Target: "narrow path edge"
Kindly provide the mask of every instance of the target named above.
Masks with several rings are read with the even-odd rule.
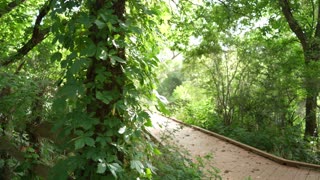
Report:
[[[279,157],[261,150],[245,144],[224,136],[213,132],[194,125],[191,125],[184,122],[171,117],[168,117],[163,115],[159,113],[155,113],[157,114],[169,119],[170,119],[176,122],[184,125],[197,130],[225,141],[256,154],[271,160],[279,164],[285,165],[288,166],[300,168],[305,168],[320,171],[320,165],[290,160]]]

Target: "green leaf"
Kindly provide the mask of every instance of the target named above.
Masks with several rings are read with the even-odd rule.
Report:
[[[95,146],[95,142],[93,138],[84,136],[85,137],[81,137],[76,140],[75,141],[75,149],[80,149],[82,148],[86,145],[91,146],[89,147],[94,147]]]
[[[110,102],[113,98],[111,93],[107,91],[103,91],[103,92],[98,91],[96,94],[96,98],[100,100],[106,104],[109,104]]]
[[[56,98],[58,99],[55,99],[54,103],[53,101],[52,110],[54,110],[56,112],[65,112],[66,106],[67,104],[65,99],[61,98]]]
[[[100,162],[98,165],[97,169],[97,173],[100,174],[106,173],[105,172],[107,168],[107,166],[105,162]]]
[[[152,179],[152,172],[150,168],[146,168],[145,172],[145,176],[149,179]]]
[[[103,29],[106,25],[106,23],[102,21],[97,19],[96,21],[95,19],[95,24],[97,25],[98,29]]]
[[[70,72],[73,74],[75,74],[81,71],[81,68],[82,66],[87,64],[87,60],[83,58],[77,60],[75,60],[73,64],[72,64],[70,68]]]
[[[93,138],[89,137],[85,137],[84,140],[86,145],[93,147],[95,146],[95,142]]]
[[[148,121],[143,124],[148,127],[152,127],[152,121],[149,119],[146,120]]]
[[[80,126],[82,127],[86,130],[88,130],[93,127],[93,126],[98,124],[99,122],[99,120],[94,118],[86,117],[88,118],[86,118],[82,120]]]
[[[123,134],[126,130],[126,126],[124,126],[120,128],[118,132],[119,134]]]
[[[85,13],[81,13],[80,18],[79,16],[78,21],[81,25],[82,24],[88,28],[91,26],[92,20],[89,15]]]
[[[141,28],[140,28],[136,26],[131,26],[130,25],[129,30],[136,34],[142,34],[142,32]]]
[[[112,75],[111,72],[105,71],[107,70],[103,67],[98,67],[100,68],[97,68],[96,72],[97,74],[95,78],[95,81],[98,83],[104,82]]]
[[[160,150],[156,148],[154,148],[154,153],[157,155],[161,155],[162,154]]]
[[[65,97],[74,97],[76,96],[78,91],[81,89],[80,86],[79,86],[75,84],[66,84],[66,85],[60,88],[58,92],[58,95]]]
[[[69,160],[61,160],[53,166],[51,170],[52,174],[47,178],[50,180],[51,180],[62,179],[60,180],[68,179],[68,168],[69,168],[71,167],[68,167],[67,162]]]
[[[95,55],[96,53],[96,49],[97,49],[96,45],[92,42],[90,42],[85,48],[81,50],[80,54],[83,56],[91,57]]]
[[[134,169],[141,174],[145,173],[144,172],[144,165],[140,162],[142,161],[137,160],[134,160],[130,161],[130,168],[133,169]]]
[[[61,64],[61,68],[66,68],[69,62],[70,61],[64,60],[63,60],[59,63]]]
[[[170,112],[167,108],[166,106],[161,100],[157,99],[157,104],[156,108],[161,112],[166,115],[169,115],[170,113]]]
[[[85,146],[85,142],[84,139],[80,138],[81,139],[77,139],[75,142],[75,148],[76,150],[79,149],[83,148]]]
[[[125,63],[127,62],[123,59],[117,56],[111,56],[111,61],[114,62]]]
[[[103,21],[107,22],[111,22],[109,21],[115,17],[112,15],[113,13],[113,11],[109,9],[106,9],[102,11],[98,14],[102,17]]]
[[[103,48],[98,48],[96,56],[100,59],[105,60],[107,59],[108,55],[107,51]]]
[[[62,54],[59,52],[54,53],[51,57],[51,62],[60,61],[62,58]]]
[[[110,164],[107,164],[108,167],[110,171],[113,175],[116,179],[117,177],[117,172],[122,172],[123,171],[121,167],[118,163],[114,163]]]
[[[113,27],[111,23],[112,22],[107,22],[107,26],[110,32],[114,31],[113,30]]]

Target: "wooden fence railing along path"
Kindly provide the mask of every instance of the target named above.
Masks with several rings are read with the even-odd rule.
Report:
[[[186,125],[185,123],[171,118],[167,118],[158,114],[151,114],[151,118],[153,123],[153,127],[147,129],[154,137],[160,141],[164,132],[169,132],[168,134],[171,140],[169,142],[185,149],[189,151],[190,154],[195,160],[197,156],[203,157],[209,154],[213,154],[213,158],[207,166],[209,167],[213,166],[219,169],[222,179],[237,180],[247,179],[276,180],[320,180],[320,166],[318,165],[288,160],[281,158],[241,143],[231,139],[195,126]]]

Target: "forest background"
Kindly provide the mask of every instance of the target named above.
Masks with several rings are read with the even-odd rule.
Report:
[[[170,37],[176,40],[172,44],[174,51],[167,51],[168,60],[163,63],[159,70],[160,85],[158,89],[159,93],[168,97],[171,115],[188,123],[200,126],[285,158],[315,163],[319,163],[319,142],[318,133],[319,115],[318,111],[319,77],[319,36],[320,32],[319,15],[319,1],[296,1],[280,0],[275,2],[263,1],[208,1],[196,3],[185,2],[184,6],[185,10],[175,21],[174,32]]]

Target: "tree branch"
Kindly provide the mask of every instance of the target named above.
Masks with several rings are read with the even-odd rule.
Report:
[[[6,7],[0,10],[0,18],[5,14],[7,14],[8,13],[16,7],[20,5],[21,4],[27,0],[13,0],[13,1],[9,3]]]
[[[40,26],[41,23],[43,19],[48,13],[50,9],[51,4],[53,1],[51,0],[40,9],[39,14],[36,19],[31,39],[27,42],[19,49],[18,50],[16,54],[10,57],[5,61],[1,63],[0,64],[2,66],[6,66],[14,62],[15,61],[22,59],[24,56],[28,54],[28,52],[32,50],[32,49],[46,38],[50,31],[50,28],[41,29]]]
[[[308,48],[307,45],[308,41],[306,36],[302,29],[295,18],[294,18],[292,13],[290,7],[288,0],[279,0],[279,3],[283,13],[288,23],[290,28],[296,35],[302,45],[304,50],[305,50]]]

